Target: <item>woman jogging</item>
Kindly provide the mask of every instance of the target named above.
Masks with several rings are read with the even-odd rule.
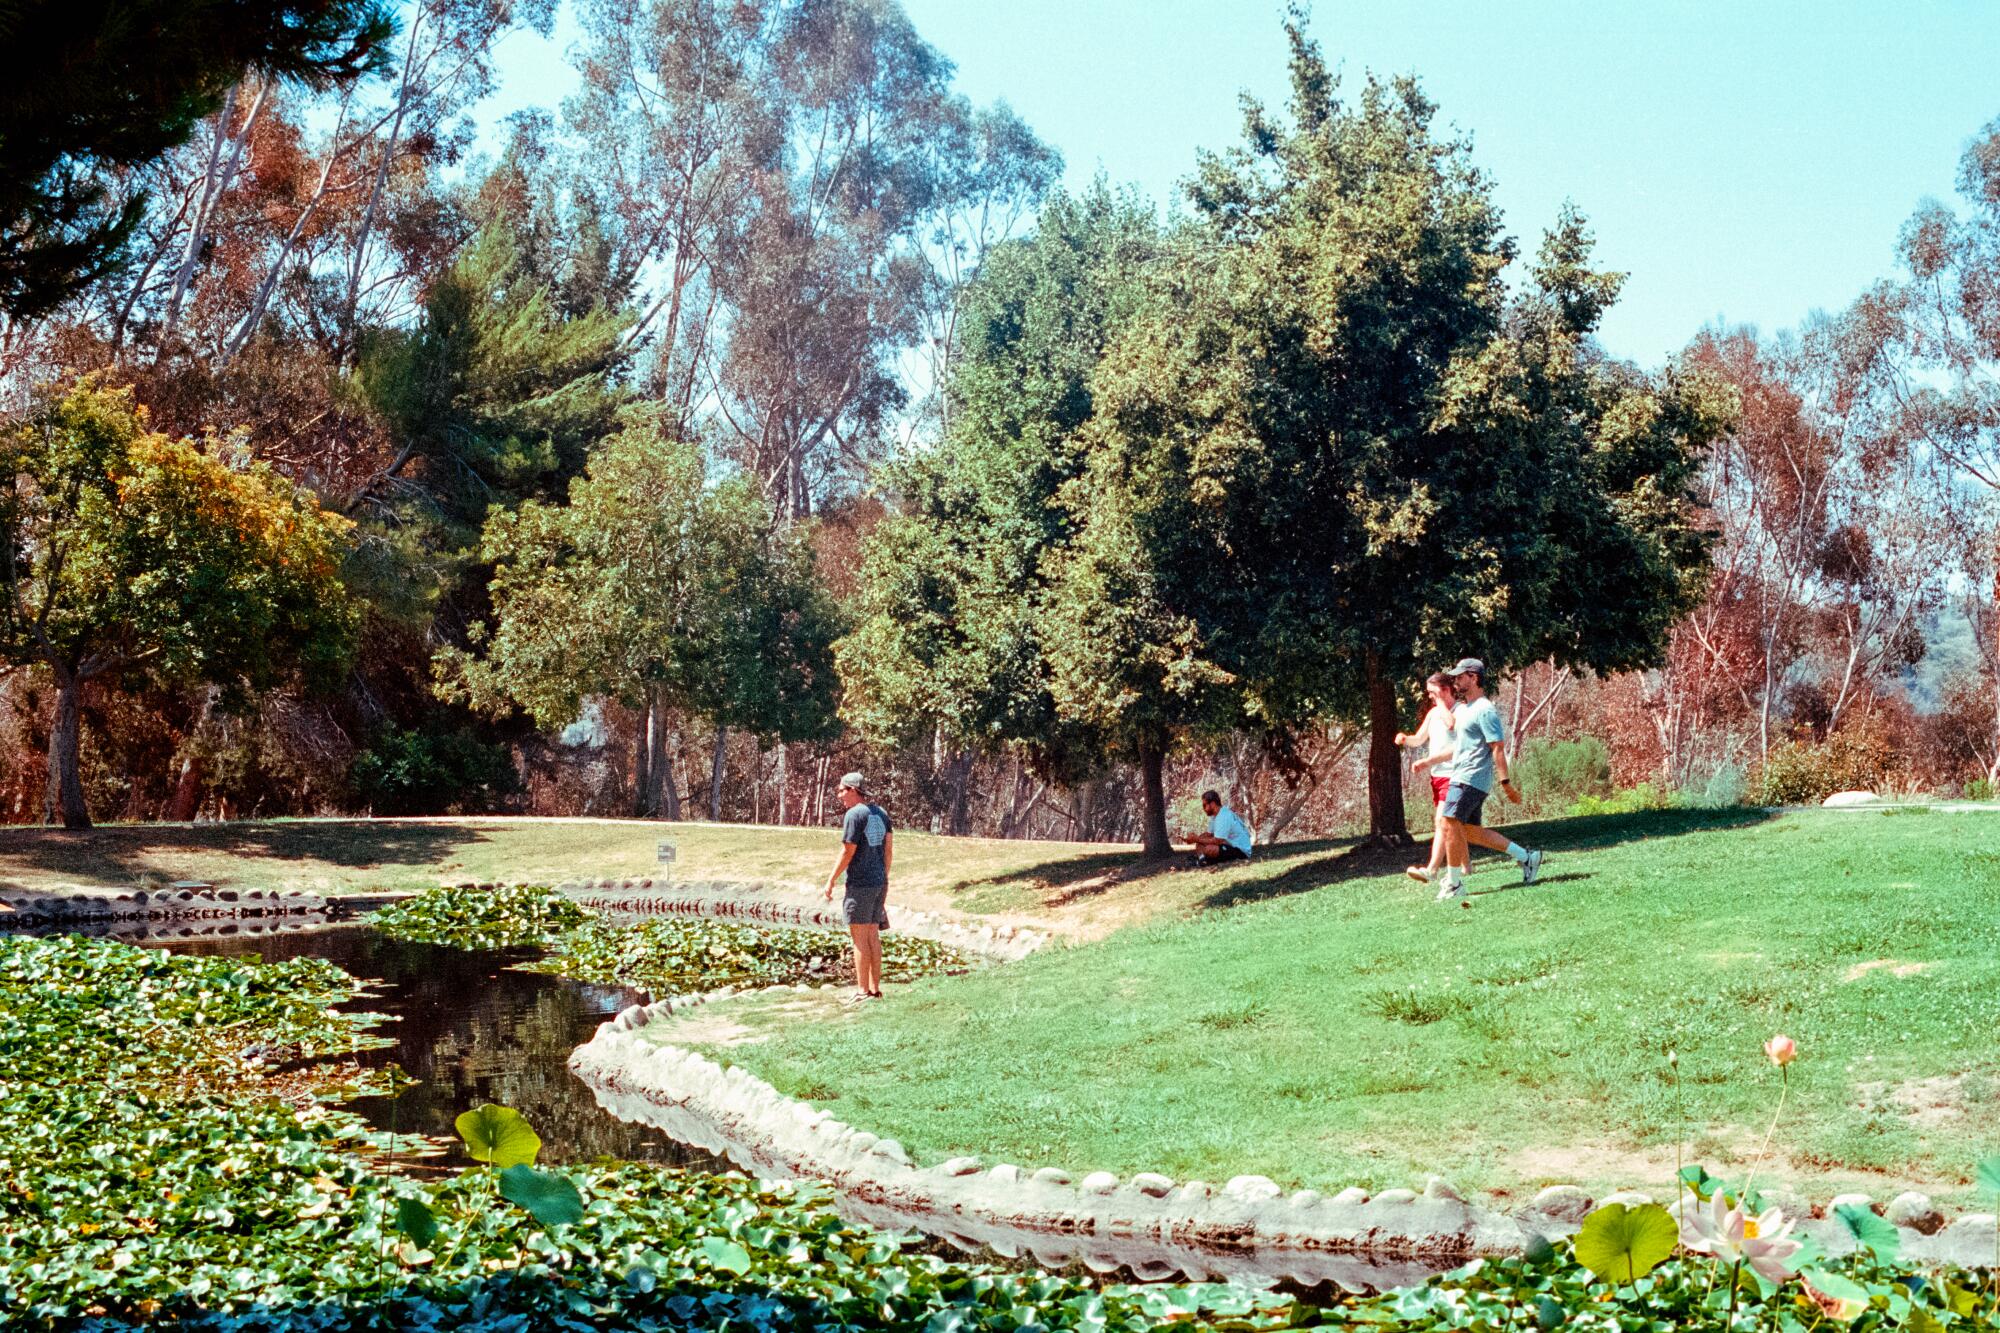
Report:
[[[1450,778],[1431,771],[1434,765],[1448,763],[1454,752],[1453,709],[1456,699],[1451,678],[1440,671],[1431,675],[1426,682],[1426,692],[1431,704],[1415,733],[1396,733],[1395,742],[1401,748],[1423,748],[1424,754],[1412,766],[1414,772],[1428,776],[1432,788],[1434,808],[1434,830],[1428,866],[1409,866],[1405,873],[1414,880],[1429,885],[1446,863],[1442,819],[1437,816],[1450,785]]]

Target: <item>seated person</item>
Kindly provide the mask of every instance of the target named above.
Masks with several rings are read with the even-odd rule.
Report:
[[[1212,789],[1203,793],[1202,807],[1210,822],[1209,832],[1190,838],[1190,845],[1196,849],[1196,864],[1209,865],[1236,860],[1249,860],[1253,845],[1252,835],[1240,817],[1223,805],[1219,794]]]

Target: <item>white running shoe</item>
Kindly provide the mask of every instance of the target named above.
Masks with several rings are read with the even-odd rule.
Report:
[[[1467,897],[1467,891],[1463,880],[1456,881],[1446,880],[1437,892],[1434,902],[1443,903],[1463,902]]]
[[[1540,850],[1528,850],[1526,860],[1521,864],[1522,874],[1522,884],[1527,885],[1533,884],[1538,880],[1545,854]]]
[[[1428,885],[1434,882],[1433,873],[1427,867],[1417,866],[1409,866],[1404,872],[1409,878],[1419,883]]]

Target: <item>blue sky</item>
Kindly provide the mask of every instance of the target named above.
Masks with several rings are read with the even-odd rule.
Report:
[[[1568,197],[1593,220],[1603,261],[1632,275],[1603,332],[1610,351],[1653,365],[1714,320],[1780,329],[1818,308],[1838,308],[1892,267],[1896,231],[1923,195],[1949,196],[1960,152],[1981,126],[2000,115],[2000,4],[1980,0],[1673,3],[1669,0],[1377,0],[1315,0],[1312,29],[1353,83],[1366,71],[1418,73],[1445,119],[1473,133],[1476,159],[1493,177],[1510,227],[1529,248]],[[1240,90],[1283,101],[1285,52],[1278,0],[903,0],[919,31],[957,63],[959,87],[977,103],[1004,99],[1065,156],[1071,183],[1086,183],[1098,169],[1163,201],[1192,167],[1197,147],[1220,147],[1236,139]],[[487,113],[558,101],[568,85],[562,29],[552,42],[517,33],[502,50],[502,86]]]

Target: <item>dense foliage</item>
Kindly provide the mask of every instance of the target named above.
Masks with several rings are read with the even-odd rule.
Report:
[[[489,889],[440,888],[376,911],[370,918],[376,927],[396,937],[463,948],[502,948],[550,944],[563,933],[591,919],[589,912],[553,890],[526,886],[506,886]]]
[[[550,889],[511,885],[498,888],[449,887],[432,890],[372,914],[374,925],[395,936],[463,948],[545,946],[551,951],[531,968],[591,982],[627,984],[661,995],[733,987],[833,980],[848,975],[847,936],[837,931],[758,925],[696,917],[663,917],[632,922],[612,921],[585,909]],[[971,965],[965,953],[941,943],[892,931],[883,938],[885,975],[897,981],[965,969]]]
[[[4,600],[0,600],[0,659],[13,666],[40,666],[54,681],[57,697],[49,744],[48,813],[73,828],[90,826],[79,775],[81,689],[89,682],[211,684],[235,692],[268,689],[292,674],[322,687],[338,680],[350,657],[358,616],[341,577],[351,524],[323,510],[314,495],[261,464],[231,458],[227,441],[177,441],[148,429],[148,413],[128,393],[85,381],[0,436],[0,473],[10,480],[0,499],[0,548],[6,552]]]
[[[533,967],[592,982],[618,982],[661,994],[717,988],[839,980],[849,976],[848,941],[841,932],[747,925],[711,919],[674,917],[623,925],[595,919],[561,937],[547,958]],[[892,931],[883,936],[883,971],[887,979],[901,981],[968,968],[970,962],[960,951],[934,941]]]
[[[505,749],[482,739],[465,728],[428,730],[388,727],[355,756],[349,775],[356,800],[372,814],[389,816],[484,809],[519,788],[519,779]]]

